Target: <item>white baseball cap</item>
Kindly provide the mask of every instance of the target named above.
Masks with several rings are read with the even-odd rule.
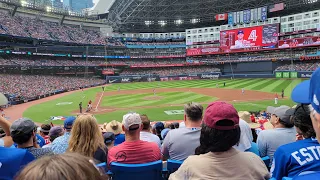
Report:
[[[142,122],[142,121],[139,114],[135,113],[129,113],[125,115],[124,114],[122,123],[124,127],[128,130],[135,130],[138,128],[131,129],[129,128],[133,125],[139,125],[139,127],[141,126]]]

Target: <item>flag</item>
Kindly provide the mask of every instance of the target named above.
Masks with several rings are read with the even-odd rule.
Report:
[[[226,13],[222,14],[217,14],[216,17],[216,21],[227,20],[228,18],[228,14]]]
[[[270,5],[269,8],[269,12],[274,12],[284,10],[284,8],[285,4],[283,3],[277,3],[279,4]]]

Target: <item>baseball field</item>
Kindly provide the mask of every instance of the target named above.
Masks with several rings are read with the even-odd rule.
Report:
[[[197,102],[202,104],[205,108],[209,102],[218,100],[227,101],[233,104],[238,110],[255,111],[263,110],[270,105],[274,105],[275,94],[278,93],[279,97],[279,101],[278,105],[295,105],[290,99],[291,90],[297,85],[304,80],[300,79],[241,79],[229,80],[222,79],[218,80],[203,80],[181,81],[153,82],[130,83],[124,84],[112,84],[104,86],[104,92],[102,87],[98,87],[69,93],[45,102],[40,100],[29,107],[23,112],[23,116],[31,118],[36,122],[43,123],[53,122],[55,124],[62,124],[65,116],[75,115],[79,113],[79,103],[83,102],[83,111],[85,111],[89,100],[93,100],[93,108],[90,113],[94,114],[100,124],[114,120],[121,121],[124,114],[131,111],[149,115],[150,119],[154,121],[179,120],[183,119],[183,104],[190,102]],[[283,88],[285,94],[285,98],[281,99],[281,92]],[[244,94],[241,90],[244,89]]]

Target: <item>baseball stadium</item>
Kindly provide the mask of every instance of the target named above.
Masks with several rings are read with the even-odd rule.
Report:
[[[115,180],[130,179],[168,179],[172,180],[189,179],[214,179],[254,180],[258,179],[287,180],[320,179],[320,105],[320,17],[320,0],[290,0],[274,1],[262,0],[226,1],[208,0],[0,0],[0,179],[72,179],[111,179]],[[224,168],[236,170],[226,173]]]

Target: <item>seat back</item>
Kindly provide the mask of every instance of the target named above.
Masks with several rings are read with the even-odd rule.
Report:
[[[251,144],[251,148],[247,149],[246,152],[251,152],[257,155],[258,156],[260,156],[257,144],[253,142]]]
[[[293,180],[312,180],[319,179],[320,177],[320,171],[316,171],[318,172],[314,172],[302,173],[298,176],[294,177]]]
[[[148,180],[152,179],[153,180],[162,180],[162,162],[161,160],[153,162],[142,164],[125,164],[112,162],[110,166],[111,167],[112,177],[113,180],[126,180],[131,179]]]
[[[265,164],[269,169],[270,165],[270,157],[268,156],[263,157],[261,158]]]
[[[184,161],[169,160],[171,159],[167,160],[167,169],[169,174],[173,173],[177,170],[179,169],[179,168],[183,162]]]

